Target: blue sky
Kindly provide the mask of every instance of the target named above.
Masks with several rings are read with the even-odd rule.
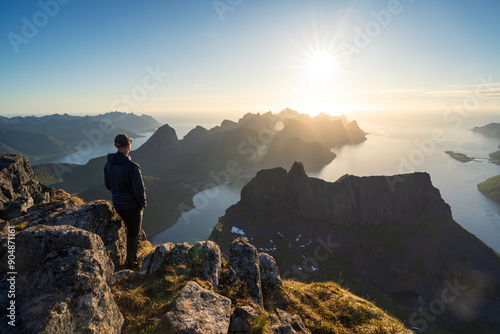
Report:
[[[317,113],[321,111],[336,114],[352,110],[426,110],[439,111],[467,102],[472,111],[500,112],[500,2],[492,0],[478,1],[454,0],[324,1],[302,0],[275,1],[245,0],[195,1],[189,0],[137,1],[53,0],[27,1],[3,0],[0,5],[0,114],[102,113],[113,110],[152,114],[161,113],[199,115],[203,113],[233,113],[277,111],[289,106],[303,112]]]

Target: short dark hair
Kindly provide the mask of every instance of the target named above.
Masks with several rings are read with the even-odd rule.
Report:
[[[130,138],[128,135],[124,134],[118,134],[115,138],[115,145],[119,145],[119,147],[125,147],[129,145],[133,140],[133,138]]]

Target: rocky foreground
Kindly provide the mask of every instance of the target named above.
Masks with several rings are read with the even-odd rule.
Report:
[[[134,333],[142,332],[171,333],[314,333],[327,332],[350,333],[373,332],[410,333],[402,324],[370,303],[349,293],[333,283],[310,285],[289,281],[282,281],[276,262],[269,254],[259,252],[242,238],[234,240],[227,256],[222,253],[218,245],[211,241],[198,242],[193,245],[167,243],[153,248],[142,233],[142,266],[135,271],[122,270],[126,255],[126,229],[123,222],[110,203],[106,201],[82,202],[61,191],[40,185],[27,160],[19,155],[1,155],[0,160],[0,216],[0,256],[1,260],[0,277],[0,312],[2,333]]]

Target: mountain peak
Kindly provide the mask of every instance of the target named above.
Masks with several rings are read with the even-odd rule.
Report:
[[[297,178],[302,178],[307,177],[303,164],[300,162],[295,161],[292,166],[288,174],[290,176],[288,177]]]
[[[161,154],[161,156],[168,155],[176,154],[180,153],[181,149],[179,141],[175,129],[166,124],[156,130],[156,132],[136,151],[142,153],[144,152],[150,155],[153,154]]]

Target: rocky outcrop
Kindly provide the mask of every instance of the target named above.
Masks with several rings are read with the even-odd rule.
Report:
[[[166,243],[158,246],[146,256],[142,264],[141,268],[139,272],[140,275],[150,275],[155,273],[164,266],[167,261],[168,254],[176,247],[173,243]]]
[[[252,333],[256,331],[252,326],[258,326],[260,322],[253,323],[256,318],[261,317],[264,321],[261,325],[268,322],[267,328],[273,333],[309,333],[299,316],[290,314],[278,308],[274,314],[268,315],[263,308],[263,300],[268,302],[271,307],[280,304],[286,306],[285,295],[281,293],[277,299],[277,289],[282,293],[282,284],[279,271],[274,260],[270,255],[263,253],[259,254],[253,246],[241,239],[236,239],[232,245],[228,267],[223,269],[227,276],[235,276],[234,278],[221,280],[218,285],[214,285],[214,276],[207,275],[215,268],[220,269],[220,251],[218,245],[212,242],[199,242],[190,248],[186,263],[192,275],[202,278],[210,283],[220,291],[234,285],[236,277],[244,283],[246,296],[254,302],[253,306],[245,305],[236,306],[231,313],[231,301],[227,298],[204,288],[191,280],[181,291],[170,311],[164,315],[156,328],[156,333]],[[171,246],[160,245],[150,253],[152,261],[156,255],[162,253],[164,248],[171,248]],[[171,260],[175,245],[164,257],[170,266],[176,266]],[[263,299],[263,289],[266,293]],[[210,264],[204,267],[203,263]]]
[[[16,303],[18,324],[10,330],[14,333],[103,333],[120,333],[123,322],[123,318],[114,300],[107,283],[114,270],[114,266],[100,237],[93,233],[67,225],[53,226],[38,225],[21,232],[16,238]],[[1,304],[5,305],[6,300],[2,300]],[[0,298],[7,298],[5,293]]]
[[[266,253],[259,253],[259,266],[261,279],[261,283],[264,306],[279,305],[284,303],[283,286],[278,267],[274,258]]]
[[[53,200],[55,194],[53,189],[45,186],[40,183],[33,172],[27,159],[19,155],[10,154],[0,155],[0,219],[9,220],[18,217],[27,213],[28,209],[34,206],[49,202]]]
[[[188,282],[186,286],[182,289],[171,310],[163,316],[156,329],[156,333],[163,334],[170,334],[177,333],[181,334],[202,333],[209,333],[226,334],[229,328],[231,312],[231,301],[230,299],[203,288],[194,282]]]
[[[192,246],[186,243],[179,243],[174,245],[173,243],[167,243],[157,246],[146,256],[140,269],[139,274],[149,276],[155,274],[168,265],[173,265],[186,264],[196,276],[208,281],[217,289],[219,282],[219,274],[221,269],[222,259],[222,255],[220,249],[217,244],[212,241],[205,241],[201,242],[197,242]]]
[[[110,202],[100,201],[78,204],[65,193],[40,184],[33,173],[27,160],[21,156],[3,155],[0,159],[2,166],[0,182],[2,189],[3,216],[10,219],[0,233],[1,250],[0,287],[7,292],[7,277],[14,277],[16,289],[15,300],[17,313],[14,326],[8,328],[15,333],[103,333],[120,333],[124,320],[114,300],[108,285],[114,271],[125,262],[126,252],[126,227]],[[6,317],[5,311],[13,299],[6,294],[1,294],[0,301],[2,318]],[[11,208],[21,198],[30,200],[23,202],[28,205],[13,216]],[[14,262],[6,261],[11,256],[15,258]]]
[[[427,219],[451,219],[451,209],[442,199],[438,190],[432,186],[429,174],[425,173],[417,173],[388,177],[384,176],[360,177],[345,175],[335,182],[331,183],[319,179],[311,178],[307,176],[301,163],[295,162],[288,173],[284,169],[280,168],[259,171],[255,178],[245,186],[242,192],[241,200],[233,209],[241,209],[258,219],[277,208],[284,207],[294,214],[307,220],[320,221],[326,221],[331,224],[347,226],[352,225],[371,225],[375,226],[394,223],[407,225],[418,224]]]
[[[235,273],[245,281],[249,290],[249,294],[255,303],[261,307],[263,307],[263,301],[261,281],[259,257],[256,248],[241,238],[235,240],[231,245],[229,259],[231,268],[235,271]]]
[[[195,274],[199,277],[210,282],[214,288],[219,286],[219,274],[221,270],[222,262],[222,254],[218,245],[212,241],[205,241],[201,242],[196,242],[189,251],[187,261]]]
[[[27,228],[37,225],[60,226],[66,225],[75,227],[97,234],[102,240],[107,250],[108,255],[116,267],[124,265],[126,258],[126,228],[121,218],[114,209],[110,201],[97,200],[93,202],[77,205],[73,205],[48,213],[47,208],[54,208],[54,205],[47,205],[41,208],[34,209],[27,215],[19,218],[20,221],[25,221],[29,222]]]

